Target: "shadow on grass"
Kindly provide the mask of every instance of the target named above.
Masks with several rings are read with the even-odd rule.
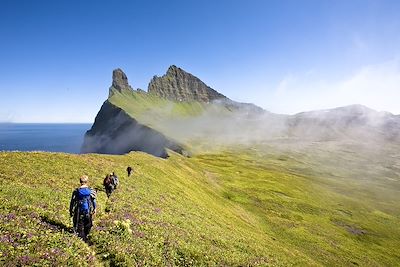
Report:
[[[51,228],[51,229],[55,230],[62,231],[70,233],[73,233],[73,227],[68,226],[63,223],[47,217],[48,216],[40,216],[41,221]]]

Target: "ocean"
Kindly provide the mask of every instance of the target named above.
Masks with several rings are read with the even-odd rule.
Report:
[[[91,124],[67,124],[33,123],[0,123],[0,151],[42,151],[55,152],[78,153],[79,154],[85,132],[90,129]]]

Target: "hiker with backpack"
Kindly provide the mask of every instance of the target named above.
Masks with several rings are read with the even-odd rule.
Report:
[[[130,166],[128,166],[126,170],[127,170],[128,177],[130,177],[131,173],[133,170],[134,169]]]
[[[96,212],[96,191],[88,187],[88,176],[84,175],[80,179],[80,186],[74,190],[71,198],[70,205],[69,209],[70,215],[73,219],[73,228],[75,233],[86,242],[88,241],[88,236],[92,226],[92,217]]]
[[[105,189],[108,199],[114,190],[114,187],[113,180],[110,174],[107,174],[104,180],[103,181],[103,185]]]
[[[118,176],[114,173],[116,172],[113,172],[109,175],[111,175],[112,181],[114,188],[114,190],[117,189],[118,184],[119,186],[119,181]]]

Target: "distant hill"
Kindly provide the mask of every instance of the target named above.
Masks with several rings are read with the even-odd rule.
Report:
[[[305,112],[297,114],[288,118],[288,123],[289,135],[305,139],[312,139],[321,141],[332,140],[348,139],[356,141],[367,141],[400,142],[400,117],[387,112],[379,112],[361,105],[352,105],[328,110]]]

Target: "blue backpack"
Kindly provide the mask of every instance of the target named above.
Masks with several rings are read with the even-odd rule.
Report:
[[[77,196],[79,213],[82,214],[90,214],[90,213],[92,209],[92,204],[91,198],[92,190],[88,188],[78,188],[77,191]]]

